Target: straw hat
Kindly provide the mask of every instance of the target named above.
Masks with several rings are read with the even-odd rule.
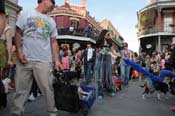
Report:
[[[175,36],[174,38],[173,36],[171,45],[175,45]]]
[[[74,43],[73,46],[73,48],[77,48],[77,49],[81,47],[79,43]]]

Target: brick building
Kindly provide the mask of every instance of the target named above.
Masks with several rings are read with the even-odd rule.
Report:
[[[70,4],[69,0],[65,0],[65,1],[64,5],[60,6],[56,6],[52,12],[48,14],[51,16],[55,19],[58,30],[59,35],[57,38],[59,42],[63,43],[67,43],[71,44],[78,41],[81,44],[85,43],[88,41],[90,41],[95,44],[97,39],[98,35],[102,29],[99,22],[94,18],[89,15],[91,14],[87,11],[86,10],[86,0],[81,0],[81,5],[76,5]]]

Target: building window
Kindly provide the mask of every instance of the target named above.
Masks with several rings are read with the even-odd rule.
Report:
[[[161,44],[161,51],[164,52],[165,52],[165,51],[168,46],[168,44]]]
[[[71,26],[72,26],[76,29],[80,28],[79,27],[79,22],[75,20],[72,20],[71,22]]]
[[[171,13],[166,13],[168,14],[164,14],[164,32],[173,32],[173,27],[169,26],[173,24],[173,18]]]

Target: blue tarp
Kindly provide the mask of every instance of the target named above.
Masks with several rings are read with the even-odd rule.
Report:
[[[150,78],[154,81],[157,81],[162,83],[163,82],[163,78],[161,78],[158,76],[154,75],[147,70],[145,69],[139,64],[133,61],[128,59],[124,59],[125,63],[128,65],[129,65],[139,72],[140,72],[144,75],[148,77],[146,78]],[[168,75],[165,73],[168,73],[169,76],[170,72],[168,72],[164,71],[163,74],[166,75]]]

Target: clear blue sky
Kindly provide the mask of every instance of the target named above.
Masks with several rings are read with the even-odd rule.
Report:
[[[135,27],[135,26],[137,23],[137,11],[138,11],[147,5],[147,0],[87,0],[87,4],[86,9],[90,12],[91,16],[96,18],[98,20],[96,21],[101,21],[106,18],[110,20],[115,27],[120,33],[121,35],[129,45],[129,49],[133,50],[134,51],[138,51],[138,41],[137,36],[136,34],[137,30]],[[20,6],[22,6],[24,10],[29,9],[35,8],[37,5],[37,0],[18,0]],[[81,0],[70,0],[71,4],[76,4],[81,5]],[[64,4],[64,0],[56,0],[56,4],[59,5],[59,6]]]

